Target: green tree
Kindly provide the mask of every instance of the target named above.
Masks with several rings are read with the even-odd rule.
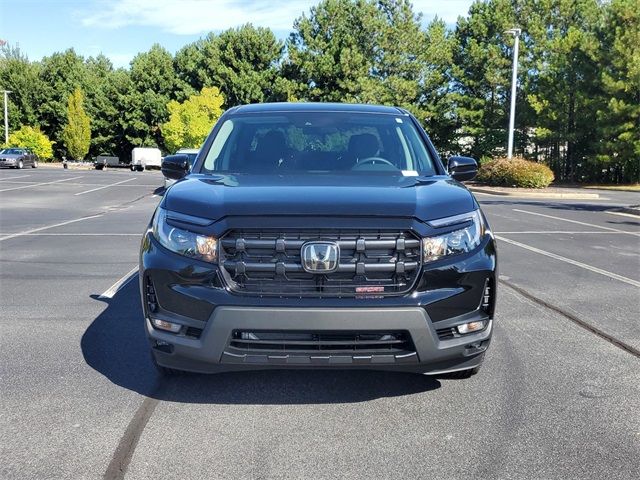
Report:
[[[459,154],[459,149],[455,133],[459,127],[457,118],[454,114],[454,86],[452,80],[453,57],[455,45],[454,35],[447,27],[444,21],[436,18],[426,27],[424,47],[421,51],[420,63],[421,63],[419,94],[414,106],[407,107],[425,127],[437,148],[444,153]]]
[[[94,150],[94,154],[107,153],[115,154],[122,159],[128,158],[135,145],[130,139],[136,138],[136,132],[133,132],[129,122],[130,116],[129,110],[131,109],[130,96],[133,87],[129,71],[122,69],[116,69],[107,78],[103,88],[105,98],[102,110],[102,116],[104,124],[97,135],[101,135],[104,141]]]
[[[374,103],[378,101],[379,86],[371,74],[375,68],[375,60],[380,42],[383,23],[380,11],[373,2],[365,0],[323,0],[317,5],[311,8],[308,16],[304,14],[294,22],[294,30],[287,43],[288,59],[282,70],[297,84],[297,96],[313,101],[358,102]]]
[[[377,103],[400,106],[409,110],[427,127],[437,145],[448,150],[454,150],[451,139],[457,123],[452,115],[451,70],[454,41],[443,21],[436,19],[423,29],[421,16],[415,13],[410,2],[406,0],[324,0],[296,21],[287,45],[288,57],[283,66],[283,73],[295,81],[298,97],[315,101],[338,101]]]
[[[85,80],[83,88],[84,96],[84,104],[87,115],[91,118],[91,144],[89,152],[92,157],[104,153],[115,153],[116,149],[115,140],[118,134],[118,120],[120,116],[119,106],[113,94],[113,84],[115,72],[111,61],[100,53],[97,57],[88,57],[84,62],[85,74]]]
[[[132,146],[156,146],[164,149],[163,139],[160,126],[168,120],[169,115],[167,105],[171,99],[182,100],[186,98],[183,92],[176,89],[178,84],[171,54],[165,49],[156,43],[148,52],[138,54],[131,63],[129,90],[124,101],[126,108],[122,111],[126,139]]]
[[[599,61],[598,54],[600,50],[597,28],[602,18],[603,8],[597,0],[543,0],[527,4],[528,22],[524,27],[531,39],[533,82],[529,82],[525,89],[528,101],[535,111],[536,144],[559,179],[576,181],[581,175],[578,171],[588,157],[594,154],[597,147],[596,114],[601,97],[599,86]],[[538,19],[536,25],[530,19]]]
[[[76,88],[72,94],[68,97],[67,118],[67,123],[64,128],[62,134],[62,138],[67,151],[72,159],[84,159],[89,150],[91,138],[90,120],[84,109],[83,102],[83,94],[81,88]]]
[[[205,86],[219,86],[226,100],[227,107],[243,104],[287,99],[286,93],[288,82],[280,77],[278,68],[283,55],[284,44],[278,40],[270,29],[247,24],[240,27],[227,30],[218,35],[211,33],[202,41],[198,43],[199,55],[193,50],[184,51],[181,60],[185,62],[189,58],[198,65],[199,81],[192,87]]]
[[[609,174],[603,177],[603,181],[624,182],[640,182],[640,49],[640,14],[636,0],[613,0],[607,9],[605,17],[599,32],[602,42],[599,57],[599,62],[604,100],[597,112],[598,136],[599,140],[597,155],[590,159],[590,167],[599,175],[605,167]]]
[[[204,68],[205,61],[203,50],[205,40],[201,39],[197,41],[186,45],[176,52],[174,59],[174,68],[179,87],[190,95],[201,90],[209,81],[209,75]]]
[[[86,70],[83,57],[78,55],[72,48],[60,53],[56,53],[42,59],[39,71],[42,88],[35,94],[35,100],[38,107],[37,113],[38,117],[38,123],[42,129],[54,142],[54,155],[59,157],[65,154],[62,134],[66,118],[69,95],[78,87],[84,90],[86,82]]]
[[[38,114],[39,106],[35,99],[37,94],[43,87],[39,77],[39,64],[31,62],[17,47],[6,45],[0,48],[0,86],[4,89],[11,91],[8,104],[9,131],[17,130],[21,125],[34,125],[38,123]],[[4,108],[4,97],[0,95],[0,108]]]
[[[381,87],[379,97],[380,103],[391,104],[408,108],[413,108],[417,106],[421,92],[420,80],[428,65],[424,54],[427,41],[426,34],[421,25],[421,16],[414,13],[411,3],[407,0],[378,0],[375,24],[379,25],[379,36],[377,40],[376,53],[373,61],[374,69],[371,73],[374,78],[378,79]]]
[[[455,115],[457,116],[460,127],[458,134],[466,148],[467,153],[477,158],[494,155],[503,151],[506,144],[507,111],[508,107],[511,64],[511,41],[503,32],[515,25],[515,15],[510,0],[491,0],[487,2],[477,1],[471,6],[468,17],[459,17],[455,33],[456,46],[453,61]]]
[[[198,94],[193,95],[181,104],[174,100],[169,102],[168,107],[170,118],[168,122],[162,125],[162,131],[167,148],[171,151],[175,151],[180,148],[199,148],[214,125],[223,112],[222,106],[225,100],[217,87],[206,87]]]
[[[8,145],[12,147],[30,148],[41,160],[50,159],[53,157],[53,143],[38,127],[24,126],[10,134]]]

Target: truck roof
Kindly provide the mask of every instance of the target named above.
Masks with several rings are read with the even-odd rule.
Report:
[[[407,115],[406,111],[397,107],[379,105],[367,104],[333,103],[301,102],[294,103],[282,102],[274,103],[260,103],[237,106],[229,110],[229,113],[237,114],[241,114],[263,112],[352,112],[401,115]]]

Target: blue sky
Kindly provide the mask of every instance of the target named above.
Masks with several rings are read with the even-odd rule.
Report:
[[[136,53],[146,50],[154,43],[159,43],[172,52],[212,31],[218,31],[250,22],[257,26],[271,27],[279,38],[285,38],[291,30],[293,21],[317,2],[297,0],[41,0],[0,0],[0,38],[13,45],[19,44],[21,50],[32,60],[38,60],[44,56],[73,47],[78,53],[87,56],[103,53],[111,59],[115,66],[126,66]],[[453,25],[459,15],[465,15],[473,0],[413,0],[415,10],[423,13],[425,23],[436,15]]]

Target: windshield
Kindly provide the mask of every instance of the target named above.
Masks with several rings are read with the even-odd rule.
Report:
[[[330,173],[351,174],[374,173],[384,175],[435,175],[434,164],[423,141],[410,118],[404,115],[334,112],[287,112],[279,113],[236,115],[226,120],[220,127],[204,161],[200,173],[273,174],[294,174]]]
[[[13,155],[20,155],[24,154],[24,150],[20,149],[13,148],[9,148],[7,149],[3,149],[0,153],[4,154]]]

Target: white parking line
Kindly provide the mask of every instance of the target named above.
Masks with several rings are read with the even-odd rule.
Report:
[[[15,190],[29,188],[34,187],[59,183],[77,179],[82,178],[84,177],[82,176],[78,176],[76,177],[72,177],[64,179],[48,182],[43,182],[27,185],[22,186],[3,189],[0,190],[0,192],[10,191]]]
[[[82,195],[88,193],[94,192],[100,190],[115,186],[131,181],[135,180],[135,178],[130,178],[125,180],[111,184],[95,188],[74,194],[75,196]]]
[[[514,245],[545,256],[594,272],[608,277],[640,288],[640,282],[590,265],[580,262],[528,245],[497,235],[494,237],[501,241]]]
[[[31,184],[40,183],[36,181],[16,180],[2,179],[3,184]]]
[[[133,279],[137,277],[138,270],[138,266],[135,266],[102,294],[97,298],[102,299],[109,299],[113,298],[118,291],[127,284]]]
[[[496,234],[603,234],[608,235],[625,234],[629,232],[619,231],[621,232],[597,231],[562,231],[557,230],[553,231],[505,231],[493,232]]]
[[[101,213],[95,215],[84,217],[46,226],[36,228],[20,232],[15,233],[0,237],[0,241],[2,241],[18,237],[27,235],[45,230],[78,222],[94,218],[102,217],[105,213]]]
[[[140,237],[143,235],[139,233],[21,233],[20,236],[129,236]],[[13,235],[11,234],[0,234],[0,238],[4,235]]]
[[[12,180],[18,178],[23,178],[31,176],[28,174],[26,175],[19,175],[2,178],[1,177],[0,181]]]
[[[629,213],[623,212],[605,211],[605,213],[612,215],[623,216],[633,218],[637,220],[640,219],[640,215],[636,214]]]
[[[626,231],[614,228],[603,226],[593,224],[564,218],[540,213],[517,209],[512,209],[514,211],[531,215],[534,215],[553,219],[592,227],[600,229],[605,230],[627,234],[636,236],[640,236],[640,232],[634,232]]]
[[[129,184],[125,185],[121,184],[108,185],[108,186],[127,187],[147,187],[156,188],[162,185],[155,183],[157,184]],[[83,183],[71,182],[65,184],[68,186],[97,187],[104,187],[104,184],[96,183]],[[11,180],[4,180],[4,184],[17,184],[32,185],[40,182],[30,181],[25,181],[19,180],[15,181]]]

